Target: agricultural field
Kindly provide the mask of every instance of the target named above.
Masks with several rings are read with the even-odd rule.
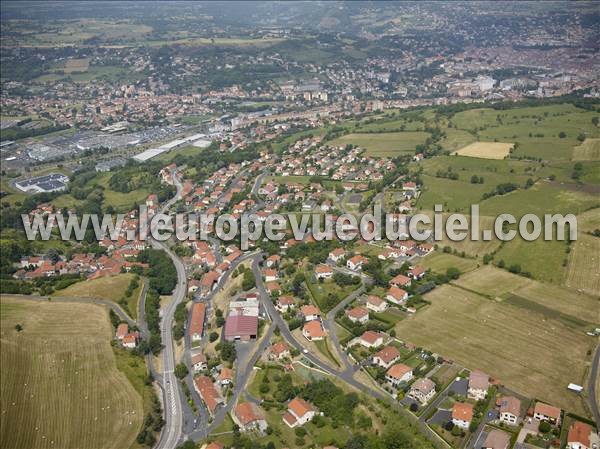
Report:
[[[448,128],[444,130],[445,135],[441,142],[442,148],[447,151],[453,152],[470,144],[476,140],[476,138],[473,133],[466,131],[453,128]]]
[[[596,161],[600,160],[600,138],[586,138],[584,142],[580,145],[575,147],[573,154],[573,160],[580,161]]]
[[[0,379],[2,409],[1,422],[2,429],[0,447],[13,449],[24,448],[122,449],[131,446],[142,425],[143,415],[143,400],[124,374],[118,370],[114,352],[111,346],[112,330],[106,310],[96,305],[26,301],[4,296],[0,299],[0,317],[2,329],[0,358],[4,367],[10,366],[11,370],[4,370]],[[18,324],[23,327],[19,333],[14,327]]]
[[[483,142],[474,142],[458,150],[454,154],[462,156],[489,159],[501,160],[507,157],[514,145],[512,143],[492,142]]]
[[[85,72],[89,69],[89,58],[82,58],[80,59],[70,59],[66,61],[62,70],[66,73],[70,73]]]
[[[420,260],[419,264],[437,273],[445,273],[448,268],[453,267],[458,268],[463,274],[477,268],[477,262],[475,259],[459,257],[455,255],[450,254],[437,251],[428,255]]]
[[[600,238],[579,232],[578,239],[572,245],[572,249],[568,259],[568,263],[565,274],[564,285],[567,287],[579,290],[592,295],[600,296],[600,258]]]
[[[567,251],[568,247],[566,242],[555,240],[545,241],[542,236],[536,240],[532,241],[527,241],[517,236],[513,240],[504,243],[496,253],[494,257],[494,262],[504,261],[506,267],[513,265],[520,265],[522,271],[530,273],[533,278],[541,281],[550,282],[556,284],[562,284],[565,272],[564,262],[568,257]]]
[[[522,277],[488,265],[464,276],[453,284],[463,289],[468,290],[498,301],[519,302],[519,304],[542,312],[550,317],[562,320],[565,325],[574,325],[578,328],[590,326],[599,318],[592,313],[598,308],[600,301],[597,297],[563,287],[540,282]]]
[[[510,109],[501,111],[488,108],[475,109],[461,112],[454,115],[451,121],[456,128],[475,132],[479,140],[519,142],[512,157],[525,156],[539,158],[546,160],[571,160],[574,147],[581,143],[576,139],[581,133],[590,138],[596,138],[600,136],[600,130],[590,121],[598,114],[578,108],[571,104],[555,105]]]
[[[81,281],[70,286],[65,289],[56,291],[55,296],[61,296],[91,298],[98,298],[114,302],[118,304],[123,297],[126,301],[126,308],[132,318],[137,318],[137,306],[139,297],[141,290],[142,281],[140,279],[138,286],[129,297],[126,297],[126,291],[135,275],[127,273],[111,276],[105,276],[97,279]]]
[[[352,144],[366,149],[366,154],[375,157],[395,157],[404,154],[414,154],[416,146],[425,142],[429,134],[424,132],[390,132],[386,133],[353,133],[337,138],[330,143],[333,145],[344,146],[348,144]]]
[[[533,281],[524,277],[512,274],[504,270],[496,268],[491,265],[485,265],[478,269],[462,276],[453,284],[468,290],[474,291],[491,299],[497,299],[502,295],[524,286],[531,284]]]
[[[585,335],[582,328],[575,329],[559,320],[532,309],[504,302],[493,301],[478,294],[450,285],[437,288],[425,296],[432,304],[419,313],[398,323],[396,329],[399,338],[439,353],[471,369],[480,369],[491,374],[506,386],[526,395],[550,402],[564,409],[586,415],[582,398],[568,391],[566,387],[571,381],[583,385],[590,357],[587,352],[594,346],[594,341]]]

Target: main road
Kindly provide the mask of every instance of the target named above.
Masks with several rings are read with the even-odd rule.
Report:
[[[162,358],[162,375],[159,383],[163,393],[163,403],[165,423],[158,442],[155,448],[162,449],[174,449],[179,443],[182,437],[183,419],[183,393],[179,390],[177,379],[174,373],[175,365],[175,358],[172,332],[175,308],[184,300],[187,292],[186,283],[187,278],[184,265],[168,246],[161,242],[151,238],[150,241],[153,248],[163,250],[172,260],[177,272],[177,283],[172,295],[172,299],[162,311],[161,330],[161,337],[163,345]],[[162,206],[160,213],[164,213],[181,198],[182,184],[174,173],[173,180],[177,190],[177,194]]]

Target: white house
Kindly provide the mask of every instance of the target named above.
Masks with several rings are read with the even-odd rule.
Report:
[[[370,294],[367,298],[366,303],[367,309],[368,309],[377,313],[381,313],[385,311],[389,307],[388,303],[384,300],[378,297]]]
[[[394,365],[387,370],[386,375],[386,381],[396,388],[399,385],[403,382],[409,382],[413,377],[413,373],[412,368],[406,365],[400,363]]]
[[[473,418],[473,405],[468,403],[462,403],[458,402],[454,404],[452,411],[452,421],[454,425],[459,427],[467,430]]]
[[[332,277],[333,275],[333,270],[330,266],[323,264],[319,264],[319,265],[315,267],[315,275],[317,279],[328,279]]]
[[[404,290],[398,287],[393,286],[388,289],[386,293],[386,299],[391,302],[398,305],[403,305],[408,298],[408,293]]]
[[[468,397],[472,399],[479,400],[483,400],[487,396],[487,392],[489,387],[489,376],[483,372],[475,370],[470,373],[468,385]]]
[[[283,415],[283,420],[290,428],[294,428],[298,426],[301,426],[312,420],[316,413],[316,409],[310,404],[299,397],[295,397],[288,405],[287,412]]]
[[[520,410],[521,404],[520,400],[515,397],[511,396],[503,396],[499,401],[500,406],[499,409],[499,420],[509,425],[517,426],[520,415]]]

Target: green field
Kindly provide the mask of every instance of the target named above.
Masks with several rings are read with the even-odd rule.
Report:
[[[475,259],[459,257],[451,254],[440,252],[434,252],[421,259],[420,264],[426,268],[438,273],[445,273],[448,268],[453,267],[458,268],[463,273],[473,270],[477,267],[477,262]]]
[[[484,140],[506,142],[519,142],[519,147],[514,151],[513,156],[528,156],[550,160],[570,160],[573,155],[573,148],[581,143],[576,138],[583,133],[588,137],[595,138],[600,137],[600,130],[592,124],[591,119],[598,114],[569,104],[556,105],[510,109],[501,111],[488,108],[474,109],[455,114],[451,120],[457,128],[477,133],[478,140]],[[564,132],[567,136],[560,139],[559,132]]]
[[[0,357],[4,368],[0,381],[2,406],[0,446],[4,448],[45,449],[61,448],[86,449],[113,448],[118,449],[131,447],[141,427],[143,418],[143,401],[126,376],[118,370],[114,352],[110,344],[113,332],[105,309],[94,305],[65,303],[35,302],[2,297],[0,305],[2,332]],[[18,323],[24,328],[20,333],[14,329]]]
[[[395,157],[404,154],[414,154],[416,146],[425,142],[429,134],[424,132],[391,132],[387,133],[354,133],[343,136],[332,141],[332,145],[344,146],[348,144],[352,144],[367,150],[365,154],[376,157]]]
[[[584,334],[584,328],[563,321],[532,307],[526,307],[512,303],[494,301],[454,286],[445,285],[432,291],[424,297],[432,304],[414,315],[398,323],[396,329],[399,338],[441,354],[471,369],[480,369],[488,373],[510,388],[525,395],[547,401],[562,408],[585,415],[586,409],[582,398],[568,391],[566,387],[570,382],[584,385],[586,372],[590,359],[588,352],[595,342]]]

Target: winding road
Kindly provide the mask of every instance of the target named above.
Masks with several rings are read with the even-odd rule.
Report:
[[[177,272],[177,284],[172,294],[172,299],[162,311],[161,330],[161,337],[164,348],[162,352],[162,375],[160,380],[157,379],[163,392],[163,404],[165,423],[156,447],[158,449],[173,449],[178,445],[181,439],[183,430],[183,410],[184,396],[179,387],[177,379],[174,373],[175,365],[174,343],[172,333],[174,314],[177,305],[184,300],[187,292],[187,279],[184,265],[178,257],[169,249],[167,245],[154,239],[149,239],[153,248],[163,250],[172,260]],[[162,206],[160,213],[166,213],[172,205],[180,199],[183,187],[177,176],[173,173],[173,178],[177,191],[176,195]]]

